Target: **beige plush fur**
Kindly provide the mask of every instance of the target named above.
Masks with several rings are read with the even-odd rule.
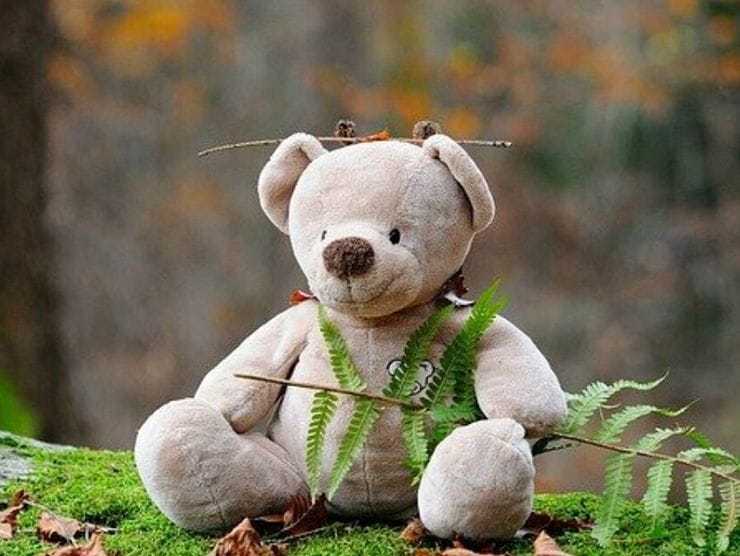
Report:
[[[358,144],[327,152],[312,135],[296,134],[281,143],[260,175],[258,188],[263,209],[274,224],[290,236],[294,252],[312,290],[346,338],[353,360],[372,392],[381,392],[395,369],[408,336],[436,309],[437,295],[445,281],[461,267],[475,234],[491,223],[495,203],[480,171],[460,145],[442,134],[429,137],[421,147],[394,141]],[[317,322],[317,301],[307,301],[282,312],[252,334],[205,377],[193,398],[169,403],[150,416],[138,433],[135,452],[138,469],[151,498],[175,523],[193,530],[222,529],[242,519],[283,509],[291,495],[306,493],[305,446],[312,392],[296,388],[281,389],[275,385],[234,378],[241,371],[330,385],[336,384]],[[564,396],[550,366],[529,338],[504,318],[498,317],[480,344],[475,394],[487,419],[458,429],[436,448],[417,492],[403,463],[405,450],[400,433],[401,411],[393,406],[383,411],[357,461],[329,505],[332,513],[392,520],[419,512],[425,525],[441,537],[456,533],[475,538],[511,537],[530,512],[534,470],[525,436],[544,435],[563,420],[566,409]],[[470,313],[462,307],[444,324],[417,375],[416,398],[421,396],[443,351]],[[325,482],[354,402],[343,398],[328,432],[323,477]],[[270,419],[266,436],[251,431],[264,419]]]

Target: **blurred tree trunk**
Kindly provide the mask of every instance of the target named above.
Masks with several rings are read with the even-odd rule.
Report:
[[[69,440],[72,436],[74,418],[69,401],[68,379],[63,361],[57,325],[56,298],[51,276],[52,262],[51,244],[45,225],[46,190],[43,183],[47,151],[47,128],[46,69],[52,34],[49,6],[45,0],[5,0],[0,11],[0,170],[0,372],[7,373],[26,400],[32,404],[39,418],[39,435],[48,440]]]

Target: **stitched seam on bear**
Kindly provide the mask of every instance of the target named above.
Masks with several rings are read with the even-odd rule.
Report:
[[[504,444],[509,446],[515,450],[519,455],[524,462],[531,468],[533,468],[533,464],[531,460],[531,456],[513,443],[506,441],[495,435],[491,434],[485,434],[486,437],[494,439]]]
[[[212,503],[216,508],[223,527],[227,527],[227,523],[221,507],[216,498],[208,482],[204,479],[204,475],[201,462],[188,451],[184,451],[190,461],[193,469],[197,471],[194,475],[197,482],[207,491]]]
[[[282,370],[287,366],[291,366],[291,371],[289,371],[287,378],[290,379],[292,374],[292,369],[294,369],[300,355],[307,345],[308,341],[306,333],[302,342],[292,350],[289,354],[278,366],[278,375],[282,374]],[[282,401],[284,387],[280,387],[279,392],[274,401],[270,403],[270,408],[264,416],[258,420],[258,422],[272,411],[277,411]],[[241,426],[238,426],[239,417],[234,417],[233,423],[228,417],[229,424],[236,434],[241,434],[248,433],[254,426],[242,428]],[[257,392],[251,392],[244,397],[239,405],[243,408],[245,401],[254,399]]]

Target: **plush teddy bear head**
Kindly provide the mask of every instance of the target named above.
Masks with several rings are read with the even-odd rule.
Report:
[[[294,252],[312,291],[322,303],[338,311],[362,318],[381,317],[430,300],[437,295],[444,284],[462,265],[474,236],[489,225],[494,216],[494,203],[484,177],[467,153],[453,140],[442,134],[431,135],[420,146],[393,140],[352,144],[329,152],[312,135],[297,133],[280,144],[260,174],[258,187],[261,205],[269,218],[282,231],[289,234]]]

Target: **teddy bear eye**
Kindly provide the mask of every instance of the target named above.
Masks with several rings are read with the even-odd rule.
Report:
[[[327,231],[325,230],[323,230],[320,237],[322,241],[323,240],[326,238]]]
[[[389,235],[389,239],[392,244],[399,244],[401,235],[399,230],[395,228],[390,231]]]

